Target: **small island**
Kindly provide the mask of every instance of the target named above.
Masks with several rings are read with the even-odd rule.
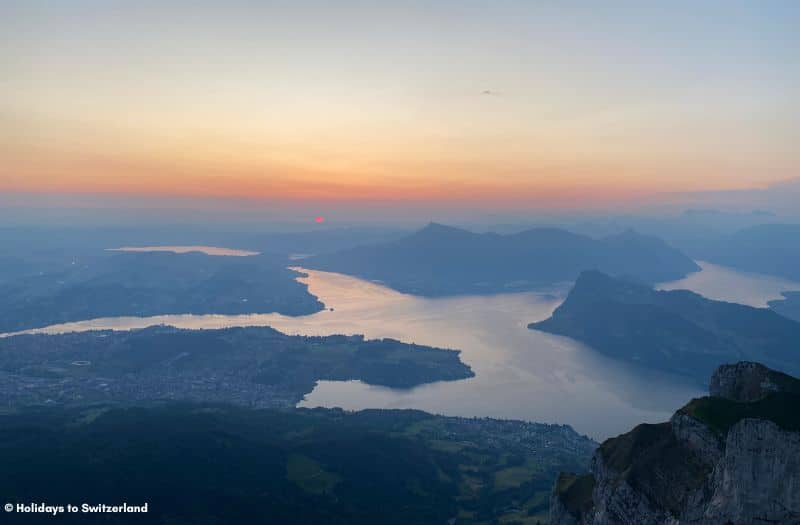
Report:
[[[360,380],[369,384],[397,388],[409,388],[430,382],[465,379],[475,374],[459,359],[459,351],[403,343],[392,339],[366,340],[360,335],[336,335],[320,337],[289,336],[267,327],[232,328],[215,330],[189,330],[158,326],[133,331],[97,331],[48,335],[20,335],[0,339],[0,397],[7,406],[101,402],[129,402],[160,399],[231,402],[253,407],[292,407],[311,391],[319,380]]]

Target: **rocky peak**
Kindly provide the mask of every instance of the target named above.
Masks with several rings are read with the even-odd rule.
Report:
[[[751,362],[741,362],[720,366],[711,377],[709,393],[714,397],[719,397],[741,402],[754,402],[762,399],[775,392],[800,393],[800,381],[785,374],[774,371],[759,363]]]
[[[640,425],[627,433],[603,442],[595,453],[589,475],[563,475],[557,480],[551,499],[551,525],[604,525],[627,524],[674,525],[688,524],[700,525],[766,523],[784,525],[800,525],[800,404],[800,380],[751,361],[720,366],[712,376],[711,396],[694,399],[676,413],[669,422],[656,425]]]

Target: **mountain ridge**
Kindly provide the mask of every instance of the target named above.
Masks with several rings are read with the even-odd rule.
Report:
[[[552,227],[533,228],[513,234],[477,233],[447,225],[431,222],[423,228],[403,238],[389,242],[362,246],[306,259],[302,262],[305,268],[339,272],[381,282],[400,291],[425,296],[438,296],[468,294],[486,294],[533,289],[540,286],[572,281],[584,270],[597,268],[616,274],[629,275],[647,282],[656,282],[677,279],[700,269],[692,260],[657,237],[645,236],[631,230],[598,239]]]
[[[742,271],[766,274],[800,282],[800,224],[788,223],[770,223],[751,226],[719,239],[713,240],[698,250],[696,255],[703,260],[737,269]]]
[[[565,300],[548,319],[529,324],[529,328],[574,338],[609,356],[668,372],[683,374],[701,380],[709,376],[718,365],[731,360],[756,359],[772,366],[796,372],[800,367],[800,354],[795,350],[800,344],[800,324],[767,309],[707,299],[689,290],[660,291],[643,284],[612,277],[597,271],[582,272]]]

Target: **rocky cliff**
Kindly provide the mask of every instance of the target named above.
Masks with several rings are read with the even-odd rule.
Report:
[[[556,482],[551,499],[550,525],[633,525],[800,524],[800,380],[769,369],[757,363],[743,362],[719,367],[711,379],[710,396],[692,400],[665,423],[639,425],[630,432],[604,442],[594,454],[590,475],[562,474]]]

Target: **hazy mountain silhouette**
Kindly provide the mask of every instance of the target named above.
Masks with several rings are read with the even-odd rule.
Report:
[[[395,241],[358,247],[303,260],[304,267],[344,273],[381,281],[398,290],[421,295],[442,295],[472,293],[489,293],[525,289],[540,285],[575,280],[582,270],[597,269],[614,274],[627,275],[649,283],[677,279],[700,269],[693,261],[658,238],[641,235],[632,231],[598,239],[555,228],[536,228],[509,235],[493,233],[476,233],[453,227],[432,223],[419,231]]]
[[[688,290],[658,291],[644,285],[614,278],[596,271],[582,273],[562,305],[557,308],[549,319],[530,324],[530,328],[572,337],[607,355],[662,370],[686,374],[704,381],[719,364],[740,360],[758,360],[772,367],[794,373],[800,370],[800,324],[764,308],[756,308],[739,304],[710,300]]]
[[[786,317],[800,322],[800,291],[787,291],[782,292],[783,298],[781,299],[769,301],[768,306],[774,311]]]
[[[744,229],[707,245],[705,249],[697,254],[706,260],[746,271],[762,273],[778,276],[800,281],[800,224],[763,224]]]

